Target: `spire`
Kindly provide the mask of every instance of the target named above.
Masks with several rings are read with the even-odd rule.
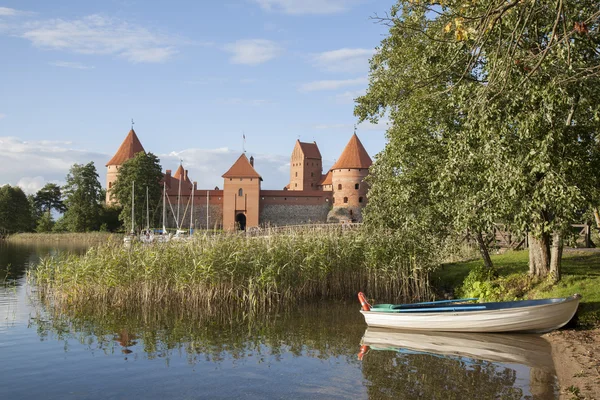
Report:
[[[125,139],[120,146],[116,153],[106,165],[106,166],[113,165],[122,165],[126,161],[132,158],[139,152],[145,152],[145,151],[133,128],[129,132]]]
[[[331,169],[341,169],[345,168],[360,169],[366,169],[370,167],[372,163],[372,161],[355,132],[346,146],[340,157]]]

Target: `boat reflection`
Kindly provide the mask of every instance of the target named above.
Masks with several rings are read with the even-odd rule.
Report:
[[[538,335],[518,334],[486,334],[401,331],[371,327],[364,332],[358,357],[363,363],[363,374],[366,380],[370,398],[455,398],[451,396],[440,397],[443,393],[460,394],[461,398],[514,398],[557,399],[557,383],[550,343]]]
[[[489,334],[399,331],[380,328],[368,328],[363,336],[362,345],[367,346],[372,350],[396,350],[401,349],[446,356],[455,356],[495,362],[519,364],[537,368],[541,368],[550,372],[554,372],[554,366],[551,354],[551,347],[548,341],[538,335],[530,334]]]

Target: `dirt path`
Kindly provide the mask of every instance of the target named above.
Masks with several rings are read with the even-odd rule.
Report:
[[[568,330],[557,331],[544,335],[552,346],[552,355],[560,387],[560,399],[595,400],[600,400],[600,329],[584,331]]]

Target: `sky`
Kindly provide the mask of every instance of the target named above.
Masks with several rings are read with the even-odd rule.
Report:
[[[0,0],[0,184],[20,185],[27,193],[34,193],[48,182],[63,184],[72,164],[94,161],[104,187],[107,163],[133,126],[145,149],[159,156],[163,169],[176,169],[180,159],[199,188],[223,187],[222,176],[243,151],[255,157],[255,169],[263,176],[263,189],[282,189],[289,181],[289,159],[296,140],[318,143],[327,170],[339,156],[354,131],[353,99],[364,93],[368,85],[369,60],[388,28],[372,21],[374,14],[384,15],[395,1],[391,0],[175,0],[168,1],[116,0],[92,1],[67,0]],[[375,126],[365,122],[356,127],[357,134],[372,157],[385,147],[385,119]]]

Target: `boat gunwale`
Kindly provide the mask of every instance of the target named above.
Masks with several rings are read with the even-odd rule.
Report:
[[[552,298],[544,299],[524,300],[505,302],[495,302],[473,303],[464,304],[462,310],[458,304],[442,305],[435,307],[413,307],[402,309],[389,309],[375,310],[372,308],[368,311],[361,310],[361,313],[384,314],[390,314],[397,315],[408,314],[412,316],[423,314],[428,315],[438,313],[447,313],[454,312],[467,313],[471,314],[496,312],[508,310],[529,309],[537,309],[541,307],[553,306],[561,304],[566,304],[573,301],[579,302],[582,297],[578,293],[570,296],[562,298]],[[493,304],[497,307],[476,310],[467,308],[466,307],[475,305],[482,306],[490,305]],[[512,304],[516,305],[512,307],[499,307],[496,305]],[[539,302],[539,304],[521,304],[526,302]]]

